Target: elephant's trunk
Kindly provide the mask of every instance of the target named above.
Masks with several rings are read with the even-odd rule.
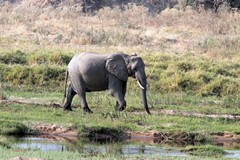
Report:
[[[144,105],[145,109],[148,114],[151,114],[149,109],[148,106],[147,100],[146,89],[147,91],[146,83],[147,85],[146,81],[146,77],[145,74],[139,74],[135,76],[137,77],[136,78],[138,82],[141,89],[142,99],[142,101]]]
[[[142,100],[146,111],[148,114],[151,114],[149,110],[147,101],[146,90],[146,86],[145,89],[141,89],[142,96]]]

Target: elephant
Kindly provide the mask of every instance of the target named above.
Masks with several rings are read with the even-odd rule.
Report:
[[[143,104],[147,113],[151,114],[148,106],[146,92],[147,88],[147,84],[145,70],[145,65],[141,57],[137,56],[137,54],[130,55],[120,52],[115,53],[111,54],[103,54],[93,53],[81,53],[74,56],[69,63],[67,67],[65,79],[64,100],[67,96],[67,99],[63,107],[67,111],[72,111],[71,105],[73,97],[77,94],[81,102],[81,106],[85,112],[92,113],[92,110],[90,109],[86,100],[86,92],[99,91],[108,90],[111,96],[115,97],[116,101],[116,105],[115,109],[118,111],[123,111],[126,107],[126,102],[124,98],[126,93],[128,77],[132,77],[136,79],[141,89],[142,98]],[[67,85],[68,75],[70,78],[70,83],[67,91]]]

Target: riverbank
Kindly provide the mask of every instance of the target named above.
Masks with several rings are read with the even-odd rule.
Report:
[[[74,139],[81,138],[88,138],[89,133],[81,133],[81,131],[86,132],[91,131],[93,132],[94,140],[98,140],[100,139],[117,141],[122,140],[128,139],[132,140],[137,139],[141,140],[142,139],[148,143],[173,143],[192,144],[203,141],[209,141],[215,144],[219,144],[228,145],[228,143],[238,143],[240,140],[240,136],[236,131],[232,132],[226,131],[219,131],[203,132],[195,131],[195,132],[176,130],[174,131],[163,129],[163,131],[159,130],[149,129],[136,130],[132,129],[129,130],[125,128],[123,131],[124,135],[119,136],[118,134],[122,132],[108,131],[108,127],[102,127],[92,128],[86,125],[87,129],[78,130],[80,129],[76,126],[72,125],[66,127],[65,122],[64,125],[52,123],[46,123],[32,119],[37,122],[23,122],[30,128],[27,130],[31,132],[25,134],[33,134],[37,136],[50,136]],[[217,121],[220,119],[225,119],[225,121],[237,121],[240,115],[232,114],[208,114],[192,112],[185,112],[177,110],[168,110],[162,109],[158,111],[152,111],[152,116],[149,117],[155,116],[160,118],[163,116],[183,116],[188,117],[192,119],[207,119]],[[8,100],[1,100],[0,103],[2,105],[13,106],[17,105],[21,108],[21,105],[28,105],[22,108],[28,107],[30,108],[35,106],[43,109],[44,110],[48,108],[55,110],[61,111],[62,109],[60,104],[42,102],[35,99],[31,99],[17,98],[15,97]],[[117,119],[113,116],[120,116],[116,118],[118,119],[125,114],[109,113],[107,114],[101,113],[103,117],[113,119]],[[145,112],[139,111],[135,111],[130,113],[133,114],[142,116],[146,119]],[[169,127],[173,127],[177,124],[168,123],[164,124],[165,128]],[[143,125],[142,123],[147,120],[142,120],[138,125]],[[149,128],[148,127],[145,123],[145,128]],[[112,137],[121,137],[115,139]],[[82,135],[87,137],[79,137]],[[75,111],[79,109],[76,107]],[[110,125],[109,128],[113,128]]]

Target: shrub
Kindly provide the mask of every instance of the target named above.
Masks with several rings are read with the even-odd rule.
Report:
[[[104,142],[117,142],[121,141],[125,139],[129,136],[125,131],[124,128],[119,127],[117,128],[110,128],[98,126],[90,127],[82,126],[82,128],[80,132],[79,136],[86,139],[86,138],[91,141]]]
[[[12,84],[19,85],[24,84],[28,84],[28,81],[27,80],[29,76],[30,68],[25,66],[15,65],[10,67],[7,67],[6,65],[5,71],[6,71],[4,75],[4,80],[11,82]]]
[[[189,62],[180,62],[178,65],[178,70],[185,72],[190,71],[191,70],[196,68],[193,66],[194,65]]]
[[[22,52],[18,50],[16,52],[6,53],[0,53],[0,61],[1,63],[10,64],[26,64],[27,60],[27,56],[26,53]]]
[[[64,80],[65,74],[65,67],[53,66],[46,65],[34,66],[24,66],[16,65],[12,66],[0,65],[0,66],[3,70],[3,75],[1,78],[2,81],[8,82],[14,85],[25,85],[30,86],[35,85],[33,86],[52,87],[56,87],[62,84]]]
[[[208,145],[204,145],[206,146],[188,146],[184,149],[182,151],[189,153],[191,155],[197,156],[210,157],[220,157],[227,154],[224,150],[219,148],[219,147]]]
[[[240,85],[238,81],[238,79],[228,78],[218,77],[214,79],[211,82],[204,86],[202,88],[201,94],[204,96],[218,96],[235,95],[239,95],[240,91]]]
[[[72,57],[72,56],[71,52],[70,55],[65,54],[57,52],[55,53],[49,54],[49,60],[51,63],[52,64],[63,65],[67,65],[70,61]]]
[[[31,54],[28,60],[28,64],[32,64],[30,65],[35,64],[47,64],[48,60],[48,59],[46,55],[48,54],[44,54],[34,53],[32,54]]]
[[[20,136],[21,135],[25,135],[25,134],[30,132],[30,129],[22,123],[14,121],[1,121],[0,126],[0,134],[5,135],[16,135]]]

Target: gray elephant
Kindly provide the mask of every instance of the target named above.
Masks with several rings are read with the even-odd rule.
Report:
[[[149,110],[147,101],[146,92],[146,84],[145,65],[141,57],[137,56],[136,54],[131,56],[123,53],[106,54],[86,53],[82,53],[74,56],[68,65],[66,73],[65,87],[64,98],[68,97],[64,106],[64,110],[72,110],[71,105],[73,97],[77,94],[80,99],[82,108],[86,112],[92,113],[87,103],[86,98],[86,92],[98,91],[107,90],[108,88],[110,95],[116,98],[116,110],[120,111],[124,110],[126,106],[126,102],[124,98],[126,93],[127,83],[128,77],[132,77],[136,79],[141,89],[142,97],[143,104],[147,113],[151,114]],[[69,84],[67,96],[66,94],[67,82],[68,76],[69,74],[71,83]]]

